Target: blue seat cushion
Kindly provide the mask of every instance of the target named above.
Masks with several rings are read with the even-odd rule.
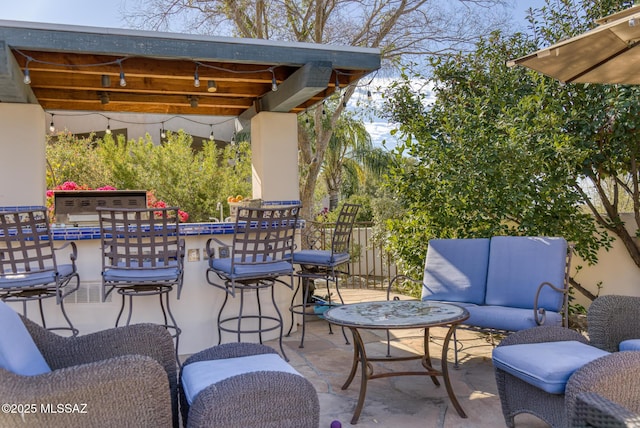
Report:
[[[103,272],[103,276],[106,281],[173,281],[177,280],[181,272],[176,261],[176,266],[159,267],[151,268],[151,264],[148,265],[149,269],[129,268],[108,268]]]
[[[640,339],[630,339],[622,341],[619,345],[619,350],[622,351],[640,351]]]
[[[33,273],[21,272],[10,274],[0,275],[0,288],[19,287],[31,287],[41,285],[55,284],[55,271],[51,270],[46,271],[40,271]],[[62,264],[57,266],[60,277],[64,278],[74,273],[73,266],[70,264]]]
[[[465,324],[485,328],[491,328],[499,330],[516,331],[532,328],[537,326],[534,316],[534,309],[527,309],[498,306],[487,306],[465,305],[465,306],[471,316],[463,323]],[[557,312],[546,311],[546,315],[544,325],[562,325],[562,315]]]
[[[423,278],[422,299],[455,302],[466,302],[480,305],[484,303],[485,295],[490,240],[482,237],[477,239],[430,239],[426,258]]]
[[[252,372],[269,371],[274,371],[285,372],[302,376],[294,368],[282,359],[278,354],[263,354],[216,360],[194,362],[183,367],[181,381],[187,402],[191,405],[196,397],[202,390],[223,380],[236,376]]]
[[[240,258],[236,257],[235,262],[232,269],[231,258],[215,259],[210,259],[210,268],[232,279],[237,279],[280,276],[281,275],[291,275],[293,272],[293,266],[289,261],[283,260],[252,264],[248,259],[243,264]]]
[[[567,249],[567,241],[562,238],[537,237],[500,236],[491,238],[489,263],[487,277],[487,290],[485,300],[486,305],[505,306],[519,308],[533,308],[536,293],[541,283],[546,281],[559,288],[563,288],[564,284]],[[560,312],[563,301],[563,294],[554,291],[549,287],[544,287],[538,302],[538,306],[554,312]]]
[[[329,250],[301,250],[293,253],[293,264],[303,264],[323,266],[331,267],[332,266],[336,266],[347,262],[351,259],[349,253],[333,253]]]
[[[609,353],[598,348],[576,341],[559,341],[551,342],[512,345],[508,346],[498,346],[493,351],[493,361],[494,367],[502,370],[540,389],[552,394],[563,394],[568,380],[575,371],[591,361],[609,354]]]
[[[0,368],[19,375],[30,376],[51,372],[50,368],[32,338],[18,314],[7,304],[0,301],[0,338]]]

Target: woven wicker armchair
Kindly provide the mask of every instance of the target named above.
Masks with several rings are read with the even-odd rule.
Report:
[[[596,393],[585,392],[578,395],[576,401],[575,411],[572,420],[572,427],[577,428],[597,427],[600,428],[640,428],[640,414],[635,412],[630,411],[624,407]]]
[[[577,341],[611,353],[588,362],[571,374],[562,393],[556,394],[547,392],[496,367],[496,380],[507,427],[514,427],[514,417],[521,413],[529,413],[537,416],[554,427],[568,427],[573,420],[580,421],[586,407],[595,405],[598,401],[590,400],[593,396],[583,394],[591,393],[612,403],[608,410],[625,409],[618,416],[640,413],[640,384],[636,381],[640,376],[640,352],[636,351],[616,352],[620,341],[640,337],[640,298],[624,296],[601,296],[593,302],[587,315],[589,339],[575,331],[556,326],[543,326],[517,332],[505,338],[496,348],[512,345],[569,341]]]
[[[620,343],[626,340],[633,339],[640,339],[640,297],[613,295],[608,295],[599,297],[593,301],[589,308],[587,316],[589,337],[591,345],[610,352],[618,351]]]
[[[150,324],[141,324],[111,329],[77,337],[61,337],[46,330],[35,323],[23,318],[27,330],[50,367],[51,372],[25,377],[0,368],[0,395],[5,403],[14,403],[24,409],[16,408],[16,413],[0,412],[0,426],[95,427],[178,427],[177,386],[177,371],[172,338],[164,327]]]

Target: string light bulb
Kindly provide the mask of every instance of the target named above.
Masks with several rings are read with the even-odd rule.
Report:
[[[272,86],[271,88],[273,92],[277,91],[278,90],[278,86],[274,70],[272,69],[270,69],[270,70],[272,74]]]
[[[367,99],[370,101],[372,98],[372,94],[370,90],[367,90]]]
[[[106,128],[105,133],[111,135],[112,132],[110,126],[110,119],[107,119],[108,121],[107,127]]]
[[[121,87],[125,87],[127,84],[125,77],[125,74],[122,65],[121,61],[119,59],[118,64],[120,68],[119,79],[119,83]]]
[[[194,87],[198,87],[200,86],[200,82],[198,70],[198,64],[196,64],[196,66],[194,74]]]
[[[28,62],[24,72],[24,78],[23,80],[24,84],[28,85],[31,83],[30,72],[28,66]]]
[[[339,81],[338,72],[336,71],[335,88],[336,92],[340,93],[341,91],[340,83]]]
[[[51,120],[49,129],[51,133],[55,133],[54,116],[55,115],[51,114]]]
[[[211,125],[211,130],[209,138],[209,140],[214,141],[215,139],[213,129],[213,125]]]
[[[162,140],[166,138],[166,132],[164,126],[164,122],[162,122],[160,135]]]

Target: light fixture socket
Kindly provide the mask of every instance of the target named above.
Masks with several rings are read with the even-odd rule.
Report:
[[[199,107],[198,106],[198,98],[194,96],[190,96],[192,97],[189,97],[190,106],[193,108]]]
[[[100,93],[99,91],[100,103],[104,105],[109,103],[110,101],[109,95],[107,92],[101,91]]]
[[[109,75],[102,75],[101,78],[101,83],[102,87],[107,88],[111,86],[111,80]]]
[[[208,80],[207,87],[207,91],[212,93],[217,91],[217,85],[215,81],[216,80]]]

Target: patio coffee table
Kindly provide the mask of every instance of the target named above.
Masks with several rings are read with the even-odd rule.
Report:
[[[447,303],[407,300],[353,303],[335,307],[325,312],[324,317],[330,323],[349,328],[353,336],[354,356],[350,374],[342,387],[343,390],[347,389],[355,377],[358,365],[361,364],[361,383],[358,401],[350,424],[356,424],[363,408],[368,380],[392,376],[429,375],[436,386],[440,385],[437,376],[442,376],[449,398],[461,418],[467,418],[453,391],[448,372],[447,356],[450,339],[457,326],[469,317],[468,311],[461,307]],[[424,328],[424,354],[404,357],[368,357],[358,329],[380,329],[384,330]],[[420,358],[425,371],[404,371],[375,374],[371,362],[380,361],[406,361]],[[433,327],[445,327],[449,327],[443,342],[440,371],[433,367],[429,351],[429,329]]]

